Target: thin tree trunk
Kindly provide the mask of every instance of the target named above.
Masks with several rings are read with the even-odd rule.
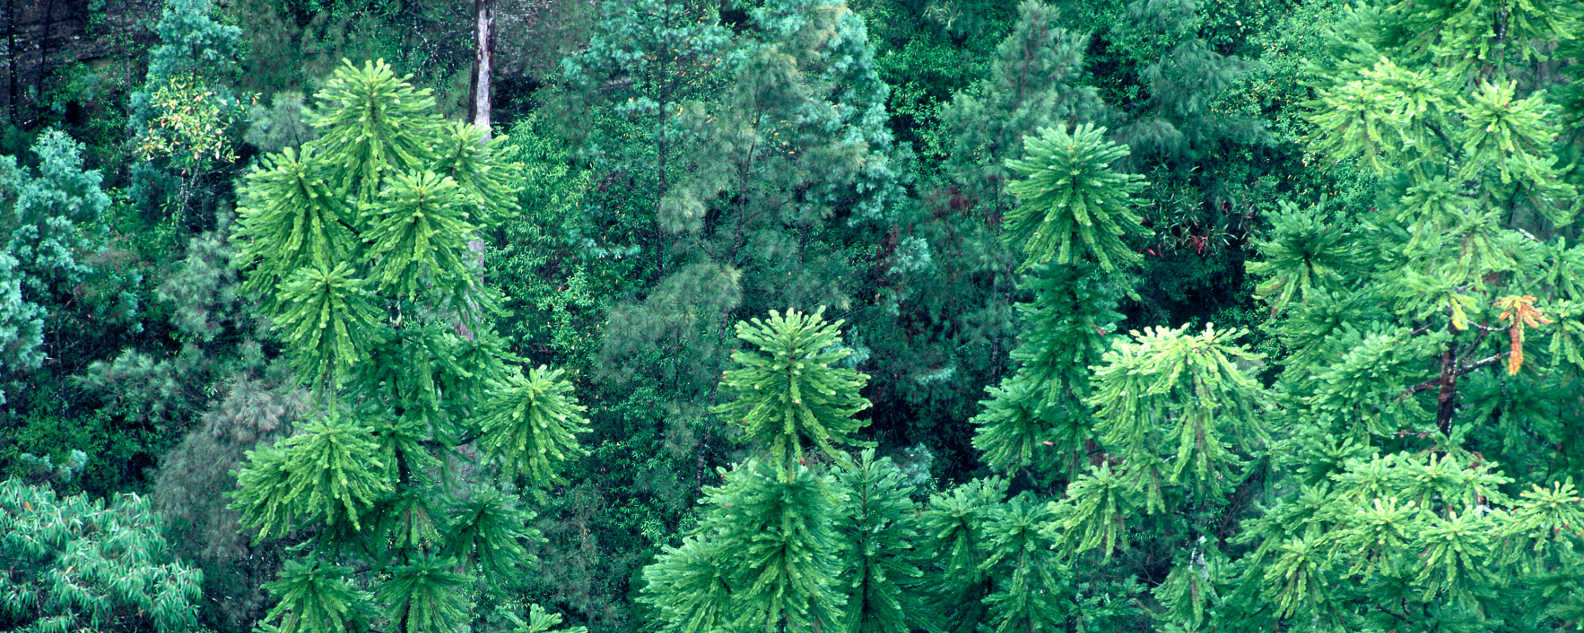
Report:
[[[21,123],[19,116],[18,99],[19,86],[17,66],[20,54],[17,48],[15,0],[6,0],[6,26],[7,48],[6,62],[9,78],[9,102],[8,106],[9,120],[12,125],[20,127]]]
[[[1448,348],[1443,352],[1437,399],[1437,426],[1443,435],[1449,435],[1451,422],[1454,413],[1455,403],[1457,372],[1455,352],[1456,344],[1449,344]]]
[[[472,81],[472,92],[471,105],[473,123],[484,130],[485,139],[489,139],[491,124],[491,70],[493,50],[493,23],[492,0],[475,0],[475,36],[476,40],[475,65]]]
[[[38,43],[38,68],[35,80],[35,99],[42,100],[45,90],[44,82],[49,75],[48,58],[48,44],[51,33],[51,29],[54,18],[55,2],[48,2],[45,7],[44,21],[41,26],[41,33]]]

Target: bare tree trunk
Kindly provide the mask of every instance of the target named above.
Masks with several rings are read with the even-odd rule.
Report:
[[[1438,382],[1437,407],[1437,427],[1443,435],[1450,435],[1451,421],[1455,412],[1456,385],[1457,377],[1456,346],[1453,342],[1442,355],[1441,372]]]
[[[12,125],[21,126],[18,104],[19,95],[18,66],[20,54],[17,47],[16,26],[17,19],[14,0],[6,0],[6,9],[5,13],[7,46],[6,51],[6,62],[9,78],[9,101],[8,105],[9,121]]]
[[[476,42],[475,67],[472,82],[472,115],[473,123],[484,130],[485,139],[489,139],[491,123],[491,68],[493,49],[493,25],[492,0],[475,0],[475,32]]]

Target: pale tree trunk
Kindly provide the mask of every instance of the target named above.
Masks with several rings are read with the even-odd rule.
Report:
[[[476,41],[475,66],[472,81],[471,117],[474,124],[484,130],[485,139],[489,139],[491,122],[491,69],[493,49],[493,15],[492,8],[493,0],[475,0],[475,37]]]

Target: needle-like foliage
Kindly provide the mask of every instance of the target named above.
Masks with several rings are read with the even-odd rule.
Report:
[[[546,486],[563,481],[555,471],[556,467],[585,453],[577,444],[576,435],[587,431],[588,423],[583,414],[586,409],[573,399],[571,385],[559,371],[540,366],[522,374],[514,375],[493,389],[482,410],[480,447],[518,474],[527,477],[538,486]]]
[[[1008,185],[1008,190],[1018,197],[1019,205],[1008,214],[1005,238],[1014,244],[1021,244],[1026,256],[1022,269],[1054,259],[1059,264],[1072,264],[1093,259],[1108,272],[1139,261],[1139,256],[1127,243],[1128,238],[1143,231],[1138,214],[1132,210],[1132,195],[1143,189],[1143,177],[1116,171],[1111,165],[1128,155],[1128,148],[1103,138],[1106,129],[1083,123],[1070,131],[1065,126],[1041,129],[1038,136],[1024,137],[1025,158],[1007,160],[1007,167],[1019,178]]]
[[[736,337],[757,349],[733,351],[732,358],[737,367],[726,372],[720,386],[730,401],[717,407],[716,412],[742,428],[747,441],[777,467],[788,473],[804,458],[805,440],[839,462],[846,459],[839,449],[843,446],[865,444],[853,435],[866,424],[853,416],[870,405],[859,393],[868,377],[852,369],[834,366],[852,352],[840,346],[840,322],[826,322],[822,309],[810,314],[790,310],[783,314],[772,310],[769,318],[737,323]]]

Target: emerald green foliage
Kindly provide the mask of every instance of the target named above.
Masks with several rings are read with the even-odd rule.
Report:
[[[585,453],[577,444],[576,435],[587,430],[587,420],[582,416],[585,409],[571,398],[572,386],[562,376],[562,372],[541,366],[523,374],[510,376],[504,384],[493,388],[491,398],[483,407],[480,446],[493,457],[501,460],[517,473],[542,486],[565,482],[555,472],[555,466]]]
[[[1021,245],[1027,256],[1022,269],[1050,260],[1064,265],[1092,259],[1108,272],[1138,261],[1138,254],[1126,244],[1127,237],[1142,230],[1138,217],[1130,208],[1130,197],[1143,188],[1142,177],[1113,171],[1112,163],[1128,155],[1127,147],[1103,139],[1104,129],[1085,124],[1068,131],[1065,127],[1040,129],[1039,136],[1023,139],[1027,157],[1007,160],[1007,168],[1022,177],[1008,185],[1008,190],[1019,198],[1019,205],[1008,214],[1008,238]]]
[[[449,519],[452,530],[443,555],[464,561],[467,568],[477,567],[487,574],[505,574],[529,561],[529,556],[522,544],[538,537],[529,527],[532,514],[517,507],[512,498],[496,490],[486,488],[453,508]]]
[[[1010,633],[1020,631],[1052,631],[1061,629],[1070,617],[1071,608],[1068,601],[1072,592],[1066,583],[1067,570],[1060,564],[1052,543],[1042,528],[1054,519],[1048,506],[1032,499],[1027,494],[1020,494],[994,510],[985,527],[987,557],[980,565],[987,573],[993,590],[982,600],[991,614],[987,628],[995,633]]]
[[[1328,206],[1324,203],[1312,208],[1299,207],[1284,201],[1280,212],[1274,216],[1268,238],[1256,244],[1263,258],[1247,263],[1249,275],[1264,279],[1256,288],[1256,295],[1268,302],[1273,311],[1279,311],[1295,299],[1307,300],[1312,293],[1333,292],[1341,289],[1342,275],[1349,253],[1344,231],[1332,228],[1324,211]]]
[[[1018,366],[1015,374],[990,390],[982,412],[973,419],[977,426],[974,443],[987,465],[1008,474],[1030,466],[1046,473],[1064,469],[1070,479],[1094,437],[1092,417],[1085,401],[1091,394],[1090,366],[1098,364],[1120,317],[1114,310],[1120,295],[1115,285],[1093,266],[1068,267],[1045,263],[1021,278],[1034,291],[1034,302],[1019,306],[1025,322],[1025,338],[1010,354]]]
[[[271,288],[290,272],[310,266],[330,267],[336,263],[338,255],[352,251],[352,234],[345,224],[352,214],[324,182],[315,177],[310,155],[300,155],[292,148],[284,148],[281,153],[265,157],[258,168],[249,174],[241,203],[247,211],[240,216],[234,237],[243,247],[240,257],[261,262],[248,279],[247,288],[256,293]],[[269,192],[262,196],[251,192]]]
[[[1121,461],[1137,489],[1146,490],[1147,506],[1164,508],[1161,486],[1165,483],[1186,485],[1200,499],[1226,494],[1241,475],[1242,462],[1234,452],[1235,448],[1247,453],[1260,448],[1270,438],[1263,413],[1264,388],[1238,364],[1259,360],[1257,356],[1230,344],[1242,334],[1238,330],[1219,331],[1208,325],[1201,335],[1185,334],[1186,328],[1153,328],[1131,333],[1132,340],[1115,342],[1095,371],[1095,388],[1088,402],[1095,407],[1096,431],[1101,444]]]
[[[873,449],[865,449],[853,467],[836,472],[838,482],[847,492],[838,529],[841,540],[849,544],[849,551],[844,553],[848,568],[840,576],[847,580],[843,630],[859,633],[895,633],[922,628],[929,622],[924,598],[919,586],[923,575],[918,565],[927,558],[918,548],[920,530],[912,497],[914,491],[900,468],[888,457],[876,458]]]
[[[50,490],[11,479],[0,481],[0,561],[6,562],[0,581],[0,627],[20,631],[67,631],[71,630],[179,632],[197,628],[197,604],[201,599],[199,572],[175,560],[145,498],[131,494],[119,495],[108,503],[79,495],[60,497]]]
[[[357,590],[347,579],[347,569],[325,565],[319,561],[288,561],[282,570],[280,579],[267,584],[267,589],[280,600],[266,618],[279,633],[316,633],[322,631],[354,632],[366,630],[372,613],[368,593]]]
[[[924,536],[920,549],[936,553],[925,572],[926,591],[938,622],[944,623],[947,631],[973,632],[986,617],[986,606],[983,601],[993,587],[985,564],[990,555],[988,526],[991,518],[1006,498],[1007,480],[997,477],[977,479],[932,496],[919,517]]]
[[[531,604],[527,620],[515,619],[520,623],[513,633],[587,633],[586,627],[576,626],[561,628],[555,628],[563,622],[563,615],[548,612],[537,604]]]
[[[722,385],[730,401],[716,408],[717,413],[742,425],[745,440],[760,445],[768,462],[790,472],[794,462],[803,462],[805,439],[833,459],[843,460],[837,446],[859,443],[853,435],[863,424],[852,416],[870,405],[859,393],[868,377],[854,370],[831,366],[850,354],[850,350],[838,348],[840,322],[825,322],[822,310],[809,314],[789,310],[785,315],[772,310],[769,318],[737,323],[737,338],[756,347],[757,351],[735,351],[731,358],[739,367],[723,374]]]
[[[381,462],[377,445],[366,428],[332,415],[310,422],[300,432],[260,452],[249,452],[249,467],[240,472],[238,481],[241,492],[236,505],[244,523],[258,526],[261,537],[285,534],[305,521],[321,521],[333,528],[340,522],[361,530],[360,514],[366,516],[378,496],[392,490],[385,470],[395,465]]]
[[[451,629],[464,620],[469,608],[464,590],[470,578],[450,571],[452,562],[444,559],[424,558],[416,562],[398,566],[391,570],[392,578],[379,587],[376,598],[390,607],[389,618],[402,630],[430,631]]]
[[[171,0],[126,4],[8,2],[0,85],[0,353],[0,499],[0,629],[298,633],[851,631],[855,633],[1569,631],[1584,621],[1584,496],[1577,490],[1584,467],[1584,248],[1576,221],[1584,152],[1584,5],[1530,0],[1069,0],[812,0],[416,3],[387,0]],[[473,88],[491,97],[493,131],[445,118],[471,108]],[[489,74],[473,73],[479,26],[494,54]]]
[[[433,114],[435,104],[428,91],[416,88],[397,77],[384,62],[366,62],[360,69],[347,61],[338,73],[333,74],[316,96],[320,103],[312,125],[322,134],[314,146],[325,151],[324,159],[338,168],[326,179],[337,191],[350,192],[356,203],[371,204],[390,175],[418,170],[432,160],[432,137],[436,136],[442,123]]]
[[[488,327],[499,300],[489,287],[481,234],[518,206],[512,177],[518,166],[494,155],[503,145],[467,128],[442,123],[426,90],[415,89],[381,62],[355,66],[348,61],[319,94],[312,142],[266,158],[245,182],[235,239],[245,244],[236,260],[295,371],[296,383],[313,390],[310,420],[274,444],[248,452],[231,506],[258,539],[296,539],[307,557],[286,569],[269,591],[280,601],[267,618],[283,629],[314,631],[369,627],[405,631],[451,630],[475,621],[515,617],[500,598],[533,561],[525,546],[538,536],[515,498],[524,487],[536,492],[563,482],[554,469],[584,454],[574,436],[587,428],[566,379],[542,366],[522,377],[506,364],[513,359]],[[465,475],[449,471],[456,459],[471,465]]]
[[[657,609],[663,630],[689,632],[736,628],[744,630],[787,631],[840,626],[845,598],[840,579],[840,541],[829,519],[837,514],[840,500],[834,480],[797,464],[789,472],[770,462],[754,460],[741,464],[725,475],[723,485],[707,489],[706,514],[691,537],[679,548],[669,548],[645,573],[648,588],[640,599]],[[706,585],[721,585],[719,590],[704,591]],[[698,557],[701,551],[714,555]]]
[[[324,390],[335,389],[359,357],[365,356],[371,344],[367,332],[378,324],[379,316],[373,295],[366,287],[366,282],[353,276],[353,268],[343,261],[333,268],[319,267],[299,268],[280,284],[278,303],[293,307],[275,318],[275,326],[286,342],[298,351],[293,360],[305,382]]]

